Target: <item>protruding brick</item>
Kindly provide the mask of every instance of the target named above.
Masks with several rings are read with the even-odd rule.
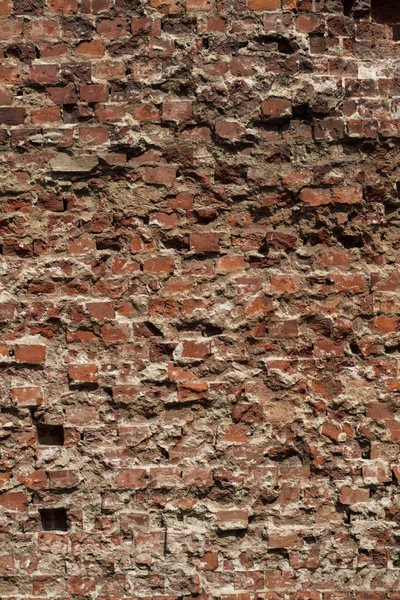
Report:
[[[292,114],[292,105],[291,101],[283,98],[269,98],[271,99],[264,100],[262,104],[262,111],[263,115],[271,121],[279,121],[291,118]],[[257,4],[258,4],[259,0],[250,0]],[[261,4],[264,0],[260,0]],[[259,10],[258,8],[253,10]]]
[[[192,115],[192,102],[188,100],[184,101],[171,101],[164,103],[162,113],[162,119],[165,121],[173,121],[180,122],[190,118]]]
[[[232,510],[220,510],[218,513],[218,528],[223,531],[229,531],[236,530],[247,529],[248,525],[248,511],[241,509],[234,509]]]
[[[223,139],[227,139],[233,142],[240,141],[244,137],[246,133],[246,129],[239,123],[232,121],[222,121],[216,123],[215,129],[218,136]]]
[[[97,365],[91,364],[77,364],[68,366],[68,377],[72,383],[83,383],[81,384],[90,383],[96,383],[98,376],[97,374],[98,370]]]
[[[192,233],[190,236],[190,248],[197,253],[219,252],[219,237],[218,233],[212,232],[205,232],[203,233]]]
[[[14,350],[14,354],[15,360],[19,363],[33,365],[39,365],[44,363],[46,358],[46,348],[44,345],[36,344],[16,344]]]
[[[43,399],[42,387],[37,386],[24,386],[22,387],[13,387],[11,391],[13,400],[18,406],[25,407],[34,407],[40,405]]]

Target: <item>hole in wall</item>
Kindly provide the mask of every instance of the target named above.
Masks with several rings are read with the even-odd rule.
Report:
[[[67,513],[65,508],[55,508],[53,509],[39,509],[42,524],[43,531],[68,531],[67,520]]]
[[[353,7],[354,7],[355,1],[356,0],[344,0],[344,15],[349,16],[351,16]]]
[[[397,24],[393,26],[393,40],[396,41],[400,41],[400,24]]]
[[[400,24],[400,2],[397,0],[343,0],[343,12],[345,16],[356,17],[367,17],[370,15],[372,20],[380,24],[392,26],[396,26]],[[398,41],[399,37],[394,40]]]
[[[400,23],[400,3],[396,0],[372,0],[371,5],[371,15],[372,19],[378,23],[393,25]]]
[[[37,427],[38,441],[40,445],[53,446],[63,446],[64,442],[64,430],[62,425],[54,425],[38,424]]]

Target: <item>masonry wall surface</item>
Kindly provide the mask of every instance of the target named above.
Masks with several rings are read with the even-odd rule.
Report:
[[[400,10],[395,1],[356,0],[138,0],[0,0],[0,242],[0,421],[0,594],[3,600],[215,600],[400,600],[400,414],[399,410],[400,216]]]

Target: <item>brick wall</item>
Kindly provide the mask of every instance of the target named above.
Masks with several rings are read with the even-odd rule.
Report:
[[[0,509],[0,594],[3,600],[120,600],[399,600],[400,581],[400,416],[399,411],[400,203],[400,10],[392,0],[252,0],[78,0],[0,0],[0,242],[0,388],[1,392]]]

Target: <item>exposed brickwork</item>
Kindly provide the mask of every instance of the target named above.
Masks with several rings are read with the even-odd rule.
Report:
[[[136,599],[183,600],[400,600],[400,460],[399,373],[400,255],[399,202],[400,184],[400,8],[391,0],[297,0],[127,0],[0,0],[0,90],[1,320],[0,593],[3,600]]]

